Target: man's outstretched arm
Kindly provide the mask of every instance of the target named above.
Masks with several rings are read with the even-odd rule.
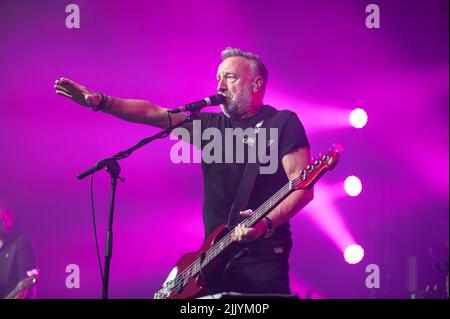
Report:
[[[106,96],[106,103],[105,107],[102,111],[130,122],[140,123],[161,128],[167,128],[170,124],[166,108],[161,107],[144,100],[132,99],[124,99],[108,96]],[[102,96],[98,93],[92,92],[85,87],[67,78],[61,78],[55,81],[54,87],[58,95],[67,97],[79,104],[88,107],[96,107],[100,102]],[[187,116],[183,114],[171,114],[172,126],[184,120]],[[184,127],[192,131],[192,123],[188,123]]]

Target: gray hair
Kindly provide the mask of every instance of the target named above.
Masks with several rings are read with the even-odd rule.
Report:
[[[233,57],[243,57],[251,61],[255,68],[255,73],[263,78],[263,93],[265,90],[268,78],[268,71],[266,67],[263,63],[259,56],[254,54],[250,52],[244,52],[237,48],[227,47],[221,53],[221,55],[222,61],[228,58]]]

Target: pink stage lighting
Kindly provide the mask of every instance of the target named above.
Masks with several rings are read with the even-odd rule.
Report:
[[[350,264],[356,264],[360,262],[363,258],[364,256],[364,252],[363,248],[359,245],[355,244],[351,244],[353,245],[350,245],[345,249],[344,256],[345,261]]]
[[[361,193],[362,189],[362,185],[361,181],[358,177],[354,176],[351,176],[347,177],[344,183],[344,188],[346,193],[350,196],[355,197],[359,195]]]
[[[356,128],[362,128],[367,124],[368,118],[367,114],[364,110],[360,108],[356,108],[351,112],[349,116],[349,120],[352,126]]]

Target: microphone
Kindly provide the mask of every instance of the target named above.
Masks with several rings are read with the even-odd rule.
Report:
[[[207,106],[214,106],[222,104],[226,101],[227,98],[224,95],[220,94],[216,94],[211,96],[205,98],[205,99],[188,104],[180,107],[169,110],[167,111],[170,113],[177,113],[189,111],[192,112],[198,111],[204,107]]]

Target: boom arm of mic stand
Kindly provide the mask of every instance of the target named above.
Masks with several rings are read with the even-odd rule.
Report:
[[[94,166],[79,174],[77,176],[78,179],[81,180],[90,175],[106,167],[106,163],[111,160],[117,160],[125,158],[129,156],[132,152],[141,147],[157,139],[165,136],[169,134],[174,129],[192,121],[197,114],[198,113],[193,113],[189,115],[184,120],[150,137],[144,139],[135,145],[123,151],[118,153],[111,157],[101,160]]]

